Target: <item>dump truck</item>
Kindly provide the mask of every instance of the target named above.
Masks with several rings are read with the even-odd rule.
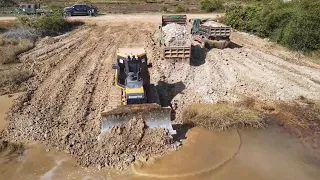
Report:
[[[148,64],[148,60],[146,54],[145,48],[119,48],[118,50],[116,62],[112,67],[115,71],[114,86],[109,93],[109,104],[101,115],[102,117],[102,126],[101,133],[107,132],[111,128],[122,124],[134,118],[138,119],[139,118],[143,119],[149,128],[164,128],[168,130],[170,134],[174,134],[177,132],[172,128],[171,119],[171,107],[161,107],[159,104],[160,100],[155,86],[150,83],[150,77],[148,69],[152,67],[152,64]]]
[[[159,25],[160,33],[160,45],[162,49],[162,58],[167,59],[190,59],[191,57],[191,43],[187,45],[171,45],[165,42],[163,30],[163,26],[164,27],[169,24],[172,23],[178,24],[186,27],[187,25],[187,16],[185,15],[163,15],[162,18],[162,22],[160,27]]]
[[[210,25],[204,25],[205,22],[209,22],[209,21],[213,22],[212,19],[189,19],[192,24],[191,33],[193,36],[194,40],[199,42],[203,48],[205,47],[209,49],[214,47],[220,49],[222,49],[228,47],[230,43],[230,38],[231,30],[232,30],[230,26]]]
[[[40,4],[20,4],[18,9],[16,9],[16,11],[18,14],[31,15],[40,15],[52,13],[52,10],[41,9],[40,6]]]

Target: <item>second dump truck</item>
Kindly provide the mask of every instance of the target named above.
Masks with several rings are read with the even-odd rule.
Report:
[[[171,45],[166,43],[164,39],[163,27],[167,26],[168,24],[173,23],[183,26],[187,27],[187,16],[185,15],[163,15],[162,18],[162,22],[160,27],[159,27],[161,35],[160,38],[160,45],[162,48],[162,57],[165,59],[190,59],[191,57],[191,43],[186,45]]]
[[[200,42],[202,47],[211,48],[215,47],[216,48],[221,49],[225,48],[229,46],[230,42],[231,27],[230,26],[210,25],[206,25],[203,23],[208,22],[215,22],[210,19],[189,19],[192,24],[191,34],[193,35],[195,41],[196,41]]]

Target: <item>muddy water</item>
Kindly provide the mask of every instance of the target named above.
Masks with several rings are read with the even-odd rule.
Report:
[[[6,115],[6,113],[9,109],[11,106],[13,102],[12,103],[13,98],[17,96],[18,95],[13,96],[15,95],[8,97],[10,96],[6,95],[4,96],[0,96],[0,131],[3,130],[6,124],[6,121],[4,120]]]
[[[187,139],[183,143],[184,145],[180,151],[170,153],[162,158],[150,162],[144,165],[134,164],[133,171],[126,171],[120,172],[106,168],[100,169],[93,167],[85,168],[78,166],[76,160],[64,153],[46,149],[43,145],[35,142],[31,144],[26,145],[26,149],[22,155],[16,155],[0,154],[0,179],[16,180],[23,179],[57,180],[64,179],[80,179],[84,180],[95,179],[127,179],[136,180],[165,179],[169,180],[174,179],[184,179],[188,180],[199,179],[217,179],[222,180],[237,179],[254,180],[258,179],[267,180],[274,180],[278,179],[287,180],[297,179],[298,180],[320,179],[320,157],[304,147],[297,139],[275,127],[270,127],[265,130],[250,130],[215,133],[196,128],[190,130],[187,135]],[[4,112],[8,110],[12,103],[14,97],[0,96],[0,120],[1,128],[5,127],[4,116]]]
[[[137,174],[145,176],[160,177],[160,178],[171,177],[175,177],[188,176],[192,175],[199,174],[213,170],[223,165],[233,158],[238,152],[240,147],[240,138],[237,131],[217,133],[213,133],[199,128],[192,128],[187,134],[187,140],[182,144],[184,144],[183,148],[179,151],[174,152],[170,153],[162,158],[152,161],[144,165],[134,164],[132,170]]]
[[[238,141],[234,132],[226,133],[211,133],[198,129],[191,130],[187,136],[193,141],[187,143],[188,145],[183,147],[182,150],[171,154],[161,159],[149,164],[141,166],[136,166],[132,169],[145,177],[137,177],[131,179],[133,180],[140,179],[144,180],[165,178],[166,179],[181,179],[185,180],[202,179],[211,179],[228,180],[232,179],[245,180],[255,180],[259,179],[266,180],[275,180],[279,179],[286,180],[316,180],[320,179],[320,156],[310,150],[305,148],[298,140],[286,132],[284,132],[277,127],[270,127],[264,130],[251,130],[239,131],[240,143]],[[170,156],[174,154],[182,159]],[[237,145],[241,146],[237,152]]]

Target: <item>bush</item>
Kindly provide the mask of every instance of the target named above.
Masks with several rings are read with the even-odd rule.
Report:
[[[31,40],[29,41],[33,42],[39,37],[39,33],[34,29],[26,28],[14,28],[4,33],[3,36],[5,38],[8,40],[18,41],[19,40]]]
[[[176,12],[179,12],[177,13],[182,12],[186,12],[186,8],[184,6],[180,5],[179,4],[176,8]]]
[[[319,50],[320,48],[320,15],[320,1],[314,0],[303,0],[299,1],[295,0],[286,3],[280,0],[274,0],[267,3],[259,4],[255,4],[244,7],[237,6],[231,7],[226,11],[225,23],[239,30],[252,33],[262,37],[267,37],[274,41],[279,43],[294,50],[300,50],[305,52]]]
[[[161,11],[166,12],[168,11],[168,8],[165,6],[161,8]]]
[[[54,2],[50,2],[52,3],[49,3],[48,8],[49,6],[49,9],[56,13],[63,13],[64,6],[62,4]]]
[[[71,30],[75,26],[81,25],[84,23],[80,22],[71,22],[66,20],[61,13],[57,12],[55,12],[55,13],[43,15],[44,16],[21,16],[17,18],[16,22],[16,26],[21,27],[32,28],[36,30],[43,36],[56,36]]]
[[[202,10],[206,12],[211,12],[215,11],[222,10],[224,9],[223,2],[220,0],[201,0],[200,5],[201,10]]]

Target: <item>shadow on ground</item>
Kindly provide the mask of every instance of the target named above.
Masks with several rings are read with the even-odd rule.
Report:
[[[227,47],[231,49],[241,48],[244,47],[240,45],[235,43],[236,42],[230,42],[229,46]]]
[[[205,48],[201,48],[200,45],[194,45],[196,46],[192,46],[191,51],[192,56],[190,60],[190,65],[193,66],[199,66],[205,64],[206,54],[209,51]]]

